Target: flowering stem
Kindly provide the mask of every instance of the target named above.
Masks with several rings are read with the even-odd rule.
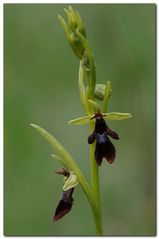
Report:
[[[96,234],[98,235],[102,235],[102,228],[101,211],[100,194],[99,181],[98,166],[94,158],[95,147],[95,143],[94,143],[90,145],[90,170],[91,178],[92,192],[94,199],[95,199],[97,208],[96,212],[93,211],[96,210],[92,207],[94,217],[96,226]],[[87,96],[85,92],[84,79],[85,72],[83,67],[82,65],[82,61],[80,61],[79,72],[79,87],[80,97],[84,110],[86,114],[89,114],[89,109]],[[91,65],[93,64],[93,68],[87,73],[89,83],[91,82],[95,82],[95,73],[94,60]],[[94,121],[90,122],[90,132],[91,134],[94,129]],[[89,99],[94,99],[94,93],[93,91],[89,91]]]
[[[93,55],[87,39],[86,34],[82,20],[78,12],[70,6],[68,9],[64,9],[67,16],[67,23],[59,14],[59,20],[66,34],[68,41],[76,56],[80,59],[79,74],[79,82],[78,80],[79,87],[80,99],[86,115],[90,115],[91,111],[89,103],[95,99],[94,95],[95,91],[96,80],[95,67]],[[98,172],[98,166],[94,158],[95,147],[95,143],[90,146],[90,156],[91,186],[90,188],[93,199],[95,202],[95,206],[91,205],[95,221],[96,227],[96,235],[102,235],[102,229],[100,203],[99,177]],[[87,86],[88,91],[85,89],[84,78],[86,75],[88,82],[88,88]],[[94,131],[94,123],[90,120],[90,132]]]
[[[102,226],[101,211],[100,194],[99,180],[98,167],[98,166],[94,158],[95,147],[95,143],[94,143],[90,145],[90,164],[91,176],[92,192],[96,201],[98,208],[98,218],[96,226],[96,228],[99,227],[98,234],[98,235],[102,235]],[[91,122],[90,127],[90,131],[91,133],[94,129],[94,122]],[[97,231],[96,232],[97,234]]]
[[[98,225],[96,225],[96,228],[99,227],[98,234],[98,235],[102,235],[102,226],[101,209],[100,192],[99,179],[98,166],[94,157],[95,147],[95,141],[94,143],[90,145],[90,164],[91,176],[92,192],[97,203],[98,207],[98,222],[97,220]],[[94,61],[93,63],[93,68],[89,75],[91,81],[91,77],[94,83],[95,79],[95,74]],[[92,133],[94,129],[94,122],[91,122],[90,125],[90,133]],[[90,98],[93,99],[94,99],[94,93],[90,92]],[[97,234],[97,231],[96,232]]]

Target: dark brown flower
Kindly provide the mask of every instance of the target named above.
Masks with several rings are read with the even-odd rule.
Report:
[[[71,210],[73,203],[74,199],[73,201],[72,195],[74,190],[74,187],[71,188],[66,191],[64,191],[62,192],[60,200],[54,214],[53,219],[55,221],[59,220]],[[69,171],[65,170],[67,169],[61,168],[56,171],[56,173],[57,173],[66,177],[69,177],[70,175]]]
[[[95,118],[96,120],[95,124],[95,128],[91,135],[88,138],[88,143],[91,144],[96,140],[95,157],[95,159],[98,165],[100,166],[104,157],[105,157],[110,164],[113,163],[114,160],[116,155],[116,151],[114,146],[110,140],[108,136],[110,136],[115,139],[118,140],[119,138],[118,134],[109,128],[106,123],[101,113],[97,112],[93,118],[91,119]]]

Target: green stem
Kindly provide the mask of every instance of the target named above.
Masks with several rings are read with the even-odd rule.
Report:
[[[98,167],[96,162],[94,158],[95,146],[95,141],[94,143],[90,145],[90,158],[91,174],[92,190],[93,190],[95,198],[97,202],[100,202],[100,195],[99,184],[99,180]],[[91,123],[90,128],[90,132],[91,134],[94,129],[94,123]]]
[[[102,235],[102,225],[101,210],[100,193],[99,181],[99,177],[98,166],[96,162],[94,157],[95,147],[95,141],[94,143],[90,145],[90,168],[91,176],[92,192],[93,194],[96,202],[98,206],[98,219],[97,224],[98,222],[98,227],[100,227],[99,235]],[[94,122],[91,122],[90,127],[91,134],[94,129]]]
[[[99,177],[98,166],[94,157],[95,147],[95,141],[94,143],[90,145],[90,166],[91,176],[92,192],[96,201],[96,202],[98,206],[98,226],[100,226],[99,236],[100,234],[101,236],[103,232],[102,227],[101,206],[100,193]],[[95,74],[94,61],[93,63],[93,67],[92,71],[89,72],[89,79],[93,81],[91,82],[95,82]],[[94,122],[91,122],[90,125],[90,133],[92,133],[94,129]],[[93,100],[94,100],[94,92],[90,91],[89,97]]]
[[[97,211],[95,212],[93,206],[92,208],[95,222],[96,230],[96,234],[98,235],[102,235],[102,226],[101,211],[100,194],[99,181],[98,166],[94,158],[95,147],[95,143],[94,143],[90,145],[90,165],[91,179],[92,191],[93,197],[95,200],[97,208],[96,207]],[[84,69],[82,66],[82,61],[80,61],[79,72],[79,86],[80,96],[83,107],[86,114],[89,114],[89,108],[88,101],[84,84]],[[95,87],[95,69],[94,62],[91,57],[91,69],[88,73],[87,75],[89,81],[93,82],[93,90]],[[89,98],[93,100],[94,98],[94,91],[92,90],[90,91],[89,92]],[[91,134],[94,129],[94,123],[93,120],[90,124],[90,133],[91,131]]]

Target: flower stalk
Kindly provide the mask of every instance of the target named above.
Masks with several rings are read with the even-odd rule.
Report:
[[[95,66],[93,56],[89,47],[88,42],[88,40],[87,42],[81,34],[79,38],[83,40],[82,41],[85,47],[86,47],[86,51],[89,63],[89,66],[87,66],[86,71],[84,66],[83,68],[83,63],[84,62],[80,61],[79,70],[79,89],[81,102],[83,106],[85,112],[88,116],[91,112],[90,113],[91,109],[90,110],[88,99],[90,100],[94,100],[94,94],[96,77],[95,72]],[[97,235],[102,235],[103,231],[102,226],[101,211],[100,192],[99,179],[98,166],[94,158],[95,144],[96,143],[94,143],[90,145],[90,169],[91,181],[92,193],[97,205],[97,214],[94,214],[95,218],[96,227],[96,231]],[[88,96],[84,85],[84,76],[86,75],[88,79],[88,89],[90,89],[88,92]],[[94,122],[90,122],[90,133],[93,131],[94,127]],[[88,68],[89,67],[89,71],[87,70]]]

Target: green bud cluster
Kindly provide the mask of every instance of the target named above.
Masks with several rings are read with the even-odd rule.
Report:
[[[75,10],[70,6],[69,5],[68,9],[64,9],[65,12],[67,17],[67,22],[64,20],[62,16],[58,15],[59,20],[64,30],[68,41],[72,49],[77,57],[81,60],[84,54],[85,50],[85,48],[83,44],[78,36],[78,32],[79,33],[86,39],[86,34],[82,20],[77,10]]]
[[[86,33],[83,22],[77,10],[75,10],[70,6],[69,5],[68,9],[64,9],[65,12],[67,17],[67,21],[66,22],[60,14],[58,17],[60,22],[65,32],[68,41],[72,49],[77,57],[80,61],[80,67],[81,71],[84,71],[84,75],[87,77],[88,83],[88,98],[92,100],[94,100],[94,95],[96,80],[94,58],[86,36]],[[89,112],[88,111],[85,106],[85,110],[87,114]],[[86,102],[86,99],[82,99],[82,102]],[[84,88],[83,85],[82,88]]]

